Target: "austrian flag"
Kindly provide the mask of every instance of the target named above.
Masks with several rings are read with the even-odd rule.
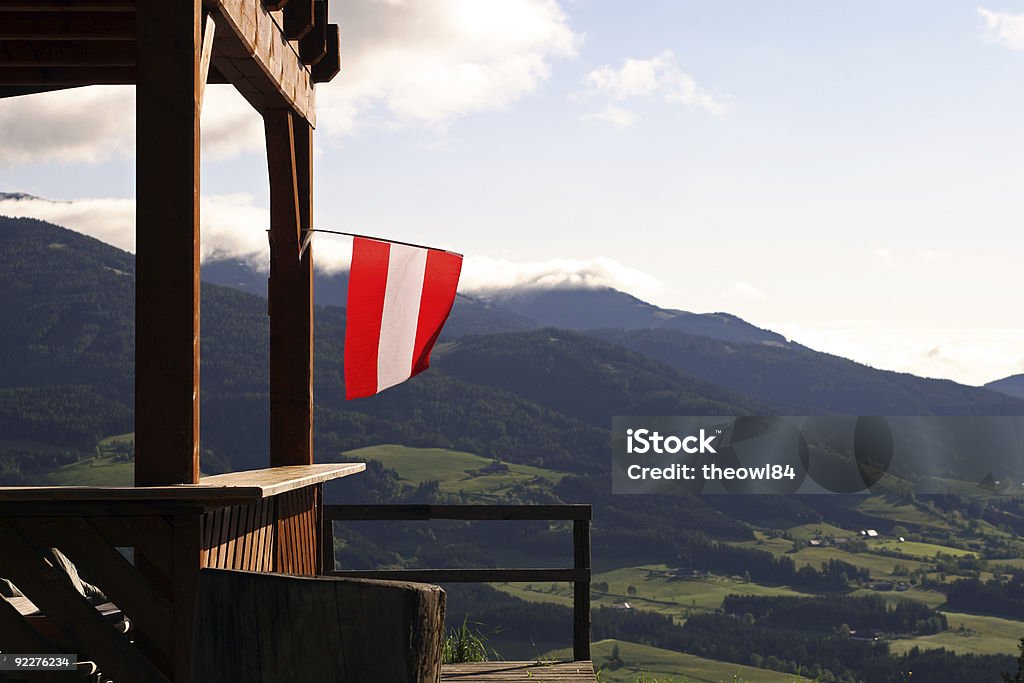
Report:
[[[429,367],[430,353],[450,313],[455,297],[462,264],[462,256],[450,252],[359,237],[354,237],[348,292],[344,360],[346,399],[371,396],[408,379]]]

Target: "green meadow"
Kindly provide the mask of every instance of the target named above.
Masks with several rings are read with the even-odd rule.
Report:
[[[413,485],[437,479],[442,492],[454,494],[465,494],[468,502],[475,498],[494,498],[510,492],[513,487],[521,485],[529,487],[549,487],[561,480],[564,474],[550,470],[505,462],[508,471],[483,474],[478,472],[492,464],[491,460],[474,454],[452,450],[433,448],[417,448],[395,445],[378,445],[345,452],[345,457],[361,460],[373,460],[397,471],[401,481]]]
[[[609,639],[592,643],[592,661],[602,683],[635,683],[638,679],[661,683],[799,683],[808,679],[764,669],[713,660],[630,642]],[[545,658],[560,660],[571,659],[571,650],[557,650],[546,654]],[[612,658],[617,645],[618,661]]]

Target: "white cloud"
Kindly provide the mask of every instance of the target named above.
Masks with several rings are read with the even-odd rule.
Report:
[[[983,8],[978,8],[978,13],[984,23],[984,38],[989,41],[1014,50],[1024,50],[1024,14],[1013,14],[997,12]]]
[[[399,0],[355,0],[332,4],[332,19],[342,26],[343,73],[329,85],[318,88],[318,117],[320,126],[333,133],[347,133],[364,124],[441,126],[470,113],[504,108],[535,89],[549,77],[552,59],[574,56],[583,38],[569,27],[569,18],[556,0],[505,0],[499,3],[474,0],[435,0],[414,2]]]
[[[333,83],[317,86],[318,125],[329,133],[347,133],[360,124],[442,126],[466,114],[503,108],[538,88],[550,75],[552,60],[574,56],[583,38],[569,27],[569,19],[557,0],[505,0],[496,3],[477,0],[354,0],[332,3],[332,20],[341,24],[344,71]],[[0,163],[16,164],[50,162],[94,163],[134,153],[134,88],[130,86],[95,86],[0,100]],[[231,86],[209,86],[203,113],[203,153],[218,160],[263,148],[262,120]]]
[[[721,296],[725,298],[740,299],[748,301],[764,301],[767,297],[766,293],[756,287],[743,282],[737,282],[722,292]]]
[[[0,162],[9,165],[36,162],[79,162],[96,163],[112,157],[130,154],[134,146],[134,88],[125,86],[95,86],[86,88],[79,88],[0,100]]]
[[[98,163],[113,158],[133,156],[135,146],[135,90],[129,86],[92,86],[0,100],[0,161],[9,165],[52,162],[67,163]],[[262,150],[264,146],[262,118],[231,86],[213,85],[207,87],[201,125],[203,154],[212,159],[223,159],[248,151]]]
[[[815,349],[848,358],[881,369],[912,373],[920,376],[946,378],[969,385],[978,385],[1024,371],[1024,329],[893,328],[883,321],[824,321],[814,325],[786,322],[767,322],[763,325],[783,334],[788,338]]]
[[[700,87],[692,76],[681,69],[673,52],[667,50],[649,59],[626,59],[619,68],[607,65],[592,70],[586,78],[588,94],[607,97],[616,102],[622,102],[633,98],[661,96],[668,103],[680,103],[691,109],[704,111],[714,115],[720,115],[728,112],[728,106]]]
[[[626,109],[617,106],[613,104],[609,104],[604,110],[597,112],[589,113],[583,116],[583,121],[592,121],[609,123],[623,127],[628,127],[633,125],[639,118],[636,114]]]
[[[247,261],[262,269],[266,269],[269,251],[266,232],[269,221],[267,208],[255,204],[251,196],[245,194],[208,196],[201,199],[201,248],[202,258],[230,256]],[[91,198],[61,201],[34,198],[0,200],[0,215],[32,217],[47,221],[85,234],[125,250],[135,252],[135,199]]]
[[[465,291],[485,293],[495,290],[513,288],[585,287],[592,288],[609,286],[622,290],[643,298],[654,297],[662,288],[661,283],[654,277],[606,257],[598,257],[586,260],[568,259],[556,259],[534,262],[517,262],[480,255],[466,257],[459,288]]]

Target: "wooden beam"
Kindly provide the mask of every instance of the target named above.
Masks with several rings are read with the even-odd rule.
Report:
[[[282,10],[288,4],[288,0],[265,0],[264,3],[269,11],[274,12]]]
[[[0,40],[10,41],[19,40],[64,40],[68,41],[93,40],[116,40],[133,41],[135,37],[135,19],[131,13],[90,12],[69,14],[54,12],[31,12],[5,12],[0,19]]]
[[[288,40],[299,40],[303,37],[313,28],[315,15],[314,8],[315,0],[291,0],[284,8],[284,34]]]
[[[81,648],[80,653],[97,662],[104,672],[116,680],[165,683],[167,679],[121,634],[116,631],[84,597],[77,592],[64,574],[47,563],[39,552],[16,531],[0,519],[0,546],[5,550],[0,555],[0,568],[49,618],[60,626]]]
[[[174,635],[173,681],[192,681],[191,658],[193,647],[193,635],[198,578],[201,567],[202,533],[202,516],[197,514],[176,515],[172,520],[173,542],[175,550],[173,577]]]
[[[264,114],[270,184],[270,222],[271,268],[268,294],[270,315],[270,400],[271,466],[312,464],[312,370],[313,366],[312,285],[312,251],[308,249],[300,258],[303,231],[310,227],[311,211],[312,137],[310,124],[283,110],[276,110]]]
[[[331,24],[327,26],[326,39],[326,54],[311,68],[313,83],[330,82],[341,70],[340,39],[340,31],[338,25]]]
[[[312,29],[299,41],[299,53],[301,61],[308,66],[316,64],[327,52],[328,5],[327,0],[317,0],[314,9],[314,20]]]
[[[134,12],[137,0],[0,0],[0,12],[15,11],[50,12],[92,12],[96,11],[125,12]]]
[[[137,10],[138,82],[136,90],[137,130],[137,224],[135,428],[135,484],[141,486],[197,483],[199,479],[199,337],[200,281],[199,175],[200,110],[198,100],[201,82],[199,71],[201,9],[200,0],[180,0],[174,3],[140,2]]]
[[[148,581],[84,519],[74,517],[11,520],[7,522],[23,536],[40,545],[41,539],[46,538],[46,544],[57,547],[72,560],[82,573],[98,583],[101,590],[138,625],[147,640],[154,643],[166,655],[170,654],[172,635],[172,614],[170,602],[162,597]]]
[[[198,105],[201,111],[204,98],[206,85],[209,79],[209,72],[213,49],[216,24],[212,16],[205,14],[203,18],[202,37],[202,44],[199,62],[199,82]]]
[[[275,20],[262,2],[247,0],[203,0],[204,7],[213,13],[218,25],[212,65],[261,113],[276,109],[289,109],[315,126],[315,96],[309,72]]]
[[[43,90],[59,89],[65,87],[73,87],[104,84],[134,84],[136,80],[136,69],[132,67],[7,67],[0,64],[0,86],[43,86]]]
[[[101,66],[134,67],[136,62],[136,50],[134,44],[124,41],[72,41],[8,41],[0,42],[0,63],[5,67],[60,67]]]

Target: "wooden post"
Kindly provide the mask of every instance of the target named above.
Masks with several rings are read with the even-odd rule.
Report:
[[[574,562],[574,568],[578,570],[583,569],[588,570],[588,577],[586,581],[574,581],[573,624],[573,656],[575,661],[583,661],[590,660],[590,633],[591,623],[590,596],[591,584],[589,576],[591,565],[590,532],[590,520],[573,520]]]
[[[309,123],[284,110],[271,110],[264,114],[270,185],[270,224],[271,268],[268,297],[270,317],[270,460],[272,466],[312,464],[313,368],[313,262],[311,245],[300,255],[303,238],[311,226],[312,208],[312,137]]]
[[[136,91],[137,139],[137,187],[136,360],[135,392],[136,448],[135,481],[138,486],[198,483],[199,469],[199,327],[200,279],[199,182],[201,11],[201,0],[183,0],[176,2],[139,2],[136,7],[137,85]]]

